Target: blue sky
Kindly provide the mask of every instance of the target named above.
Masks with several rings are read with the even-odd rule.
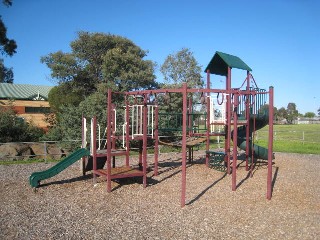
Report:
[[[7,34],[9,38],[13,38],[18,44],[17,54],[10,58],[5,58],[5,66],[13,67],[15,78],[13,83],[22,84],[54,85],[50,79],[50,71],[45,65],[40,63],[40,57],[61,50],[65,52],[70,52],[70,42],[76,39],[78,31],[100,32],[116,34],[129,38],[143,49],[149,51],[147,58],[156,62],[161,65],[169,54],[179,51],[182,47],[190,48],[198,62],[204,69],[207,65],[216,51],[220,51],[238,56],[253,69],[252,73],[260,88],[267,88],[271,85],[275,87],[275,107],[286,107],[289,102],[295,102],[300,113],[311,112],[316,112],[320,105],[320,80],[318,68],[320,68],[320,1],[314,0],[271,0],[267,1],[253,0],[206,1],[202,0],[193,1],[167,0],[156,1],[150,0],[95,0],[89,1],[73,0],[37,1],[13,0],[13,6],[8,8],[1,4],[0,13],[8,29]],[[246,72],[233,69],[232,75],[232,87],[239,87],[245,77]],[[222,77],[212,75],[212,88],[225,88],[225,79]],[[162,74],[157,71],[157,80],[162,81]]]

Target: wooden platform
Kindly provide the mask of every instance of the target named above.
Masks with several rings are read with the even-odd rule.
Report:
[[[111,168],[111,179],[116,179],[123,178],[134,177],[143,176],[143,171],[133,168],[123,166],[125,167],[119,167]],[[107,170],[105,169],[99,169],[94,171],[92,171],[96,174],[102,176],[107,176]]]
[[[206,140],[206,138],[188,138],[186,141],[186,146],[189,147],[193,147],[199,145],[201,143],[205,142]],[[159,140],[159,142],[160,144],[174,147],[182,147],[182,140],[174,142],[167,142]]]
[[[126,151],[124,150],[112,150],[111,152],[111,156],[121,156],[126,155]],[[97,157],[106,157],[107,155],[107,149],[100,149],[102,150],[97,150]]]
[[[186,142],[186,146],[188,149],[188,160],[190,164],[193,160],[193,148],[200,145],[202,143],[206,141],[207,139],[203,137],[199,138],[191,137],[192,138],[187,138]],[[178,148],[181,148],[182,146],[182,140],[177,141],[173,142],[166,142],[159,140],[159,144],[170,146]]]

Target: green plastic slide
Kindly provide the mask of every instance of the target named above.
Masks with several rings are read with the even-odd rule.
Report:
[[[47,179],[52,177],[56,175],[83,157],[86,156],[90,155],[90,154],[89,150],[82,148],[77,150],[68,156],[52,167],[46,170],[39,172],[33,172],[29,178],[29,182],[31,186],[35,188],[39,186],[41,180]]]
[[[250,125],[249,132],[250,137],[253,131],[254,130],[258,130],[262,128],[268,124],[268,114],[264,114],[266,115],[254,116],[253,114],[250,118],[249,127]],[[255,144],[252,144],[251,140],[249,140],[249,155],[253,154],[252,153],[252,149],[254,152],[254,156],[259,159],[268,160],[268,149]],[[245,151],[246,149],[246,126],[245,126],[238,127],[238,129],[237,146],[241,149]],[[254,124],[255,122],[255,126],[254,128]]]

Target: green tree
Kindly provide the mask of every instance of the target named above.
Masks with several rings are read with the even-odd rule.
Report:
[[[80,102],[84,100],[85,96],[83,92],[79,89],[78,89],[74,91],[70,91],[71,88],[69,83],[67,82],[63,83],[58,86],[53,87],[50,91],[48,95],[48,99],[50,106],[51,110],[54,112],[59,112],[62,105],[67,105],[72,104],[70,105],[78,106]]]
[[[43,130],[35,126],[31,123],[29,123],[25,122],[22,118],[18,117],[13,109],[12,104],[11,106],[4,108],[6,107],[0,107],[0,142],[4,143],[7,142],[33,141],[38,141],[40,137],[44,134]]]
[[[161,88],[176,88],[181,87],[182,83],[187,83],[189,88],[203,88],[204,84],[201,74],[201,67],[196,60],[189,48],[182,48],[181,50],[175,53],[168,55],[164,62],[161,66],[160,70],[164,77],[164,83]],[[181,94],[169,94],[162,99],[165,106],[166,110],[173,111],[181,111],[182,105]],[[198,95],[194,97],[199,97]]]
[[[0,15],[0,50],[2,55],[13,56],[14,53],[16,53],[17,44],[16,43],[13,39],[9,39],[7,36],[7,29]],[[4,61],[1,57],[0,60],[0,82],[3,83],[12,83],[13,81],[13,73],[12,68],[8,68],[4,66]],[[12,5],[12,1],[10,0],[3,0],[3,4],[7,6],[8,7]]]
[[[320,106],[318,110],[318,114],[320,117]]]
[[[317,115],[313,112],[306,112],[304,115],[304,117],[309,118],[313,118]]]
[[[57,84],[68,83],[70,88],[68,92],[75,91],[87,96],[96,91],[98,85],[103,83],[117,91],[129,91],[138,89],[153,88],[157,86],[155,81],[154,68],[155,64],[151,61],[142,59],[147,56],[147,52],[143,50],[128,39],[123,37],[110,34],[98,33],[78,32],[78,38],[71,43],[71,53],[64,53],[60,51],[55,53],[51,53],[41,58],[41,62],[46,64],[51,70],[51,76]]]
[[[152,61],[143,60],[147,53],[128,39],[118,36],[110,34],[79,32],[78,37],[75,41],[71,42],[72,53],[64,53],[60,51],[55,53],[51,53],[41,58],[41,62],[45,63],[51,70],[51,76],[56,82],[58,86],[52,89],[49,95],[49,102],[56,114],[56,118],[48,117],[48,121],[56,126],[50,128],[46,138],[52,140],[81,139],[81,115],[90,118],[96,115],[100,124],[106,123],[106,94],[107,88],[111,88],[115,91],[128,91],[140,89],[150,89],[158,87],[155,81],[154,69],[155,65]]]
[[[168,55],[164,62],[161,66],[160,70],[164,77],[165,83],[168,85],[181,85],[183,82],[187,83],[189,88],[198,88],[203,87],[204,83],[201,74],[201,67],[196,60],[189,48],[182,48],[181,50],[173,54]]]
[[[280,107],[282,108],[278,109],[277,113],[278,115],[278,120],[281,121],[285,119],[287,119],[288,114],[287,111],[284,107]]]
[[[287,118],[286,118],[288,123],[292,124],[294,120],[296,120],[298,116],[298,114],[299,114],[297,109],[296,108],[296,104],[294,103],[288,103],[287,108]]]
[[[258,112],[258,114],[263,115],[268,115],[269,113],[269,104],[265,104],[261,106]],[[276,121],[278,121],[279,116],[278,115],[278,109],[275,107],[273,107],[273,119]]]
[[[5,67],[3,59],[0,59],[0,83],[13,83],[14,77],[13,71],[12,68],[9,68]]]
[[[67,105],[62,105],[59,112],[56,113],[57,122],[55,126],[50,128],[48,133],[42,140],[70,140],[69,147],[75,148],[73,147],[79,146],[79,142],[71,142],[77,140],[81,140],[81,134],[82,116],[86,117],[88,121],[88,124],[90,124],[90,120],[93,116],[97,117],[97,121],[101,127],[101,129],[105,129],[106,125],[106,98],[104,93],[98,89],[96,93],[92,94],[86,98],[77,106],[71,104]]]

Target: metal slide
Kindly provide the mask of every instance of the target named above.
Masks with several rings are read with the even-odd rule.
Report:
[[[259,115],[255,117],[253,116],[250,117],[249,128],[249,136],[251,136],[254,129],[258,130],[262,128],[268,124],[268,114],[260,116]],[[252,154],[252,150],[254,150],[254,157],[261,159],[268,160],[268,149],[255,144],[252,145],[252,142],[250,138],[249,143],[249,156],[253,155]],[[237,146],[241,149],[245,151],[246,149],[246,126],[242,126],[238,128]],[[255,129],[254,126],[254,122],[255,124]],[[233,135],[234,134],[230,135],[233,136]]]
[[[29,178],[29,182],[31,186],[35,188],[39,186],[41,180],[47,179],[52,177],[56,175],[74,163],[78,160],[85,156],[89,156],[90,155],[90,151],[84,148],[80,148],[52,167],[46,170],[39,172],[33,172]]]

